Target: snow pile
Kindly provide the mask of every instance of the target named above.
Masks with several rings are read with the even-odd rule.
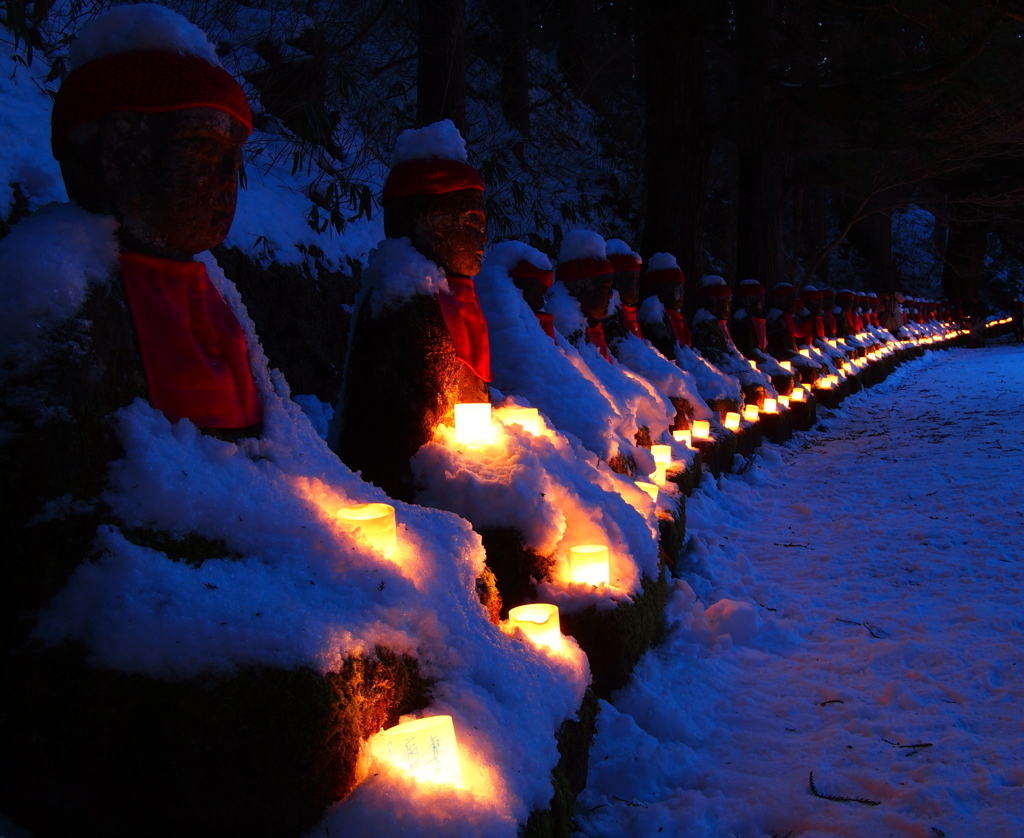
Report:
[[[526,243],[518,241],[506,241],[494,245],[487,253],[486,261],[488,265],[501,269],[508,273],[523,261],[545,270],[551,270],[553,266],[547,255]]]
[[[648,261],[648,270],[653,271],[671,269],[680,269],[676,257],[670,253],[664,252],[660,252],[652,255]]]
[[[625,367],[653,384],[664,396],[686,400],[693,407],[695,419],[706,419],[710,417],[711,411],[699,396],[696,382],[691,374],[668,360],[647,341],[629,333],[615,345],[616,359]]]
[[[381,316],[387,309],[395,307],[416,295],[431,295],[448,290],[447,280],[443,270],[413,247],[408,236],[396,239],[385,239],[371,252],[368,267],[364,276],[364,284],[361,296],[370,295],[370,313],[375,317]]]
[[[173,52],[200,57],[217,67],[222,66],[214,48],[204,32],[177,13],[162,5],[144,3],[115,7],[100,14],[87,23],[79,32],[70,49],[70,66],[72,70],[98,58],[127,52],[144,51]]]
[[[630,256],[634,258],[639,262],[641,258],[639,254],[634,251],[623,239],[613,238],[606,241],[606,255],[609,256],[615,255]]]
[[[727,399],[742,403],[743,399],[739,383],[735,378],[723,372],[703,358],[700,353],[689,347],[676,345],[676,360],[679,365],[693,376],[697,383],[698,390],[701,396],[707,401],[718,399]]]
[[[466,143],[459,131],[451,120],[446,119],[419,129],[409,129],[401,133],[397,138],[392,159],[392,167],[409,161],[435,158],[467,162]]]
[[[419,502],[457,512],[478,527],[511,526],[522,536],[525,547],[541,555],[557,557],[551,585],[545,588],[546,599],[570,610],[581,610],[596,599],[601,601],[640,591],[640,572],[656,579],[658,573],[657,531],[654,526],[650,498],[630,480],[616,474],[579,445],[545,427],[537,436],[515,425],[500,426],[494,444],[472,448],[455,442],[453,428],[443,426],[436,431],[434,440],[421,448],[412,461],[413,473],[423,489],[416,497]],[[608,544],[611,564],[611,588],[598,590],[569,582],[568,549],[577,544]]]
[[[112,217],[95,215],[68,204],[52,204],[16,225],[8,236],[0,241],[0,263],[3,267],[3,281],[0,285],[0,357],[6,370],[15,370],[37,359],[46,348],[43,338],[51,329],[75,313],[85,300],[90,284],[104,284],[109,280],[118,260],[118,245],[114,234],[118,225]]]
[[[578,803],[581,833],[588,836],[773,836],[1024,834],[1024,721],[1016,710],[1024,699],[1019,604],[1024,588],[1017,510],[1024,501],[1020,475],[1024,462],[1016,419],[1024,376],[1019,347],[1005,346],[987,350],[953,351],[905,364],[885,381],[848,399],[823,430],[803,434],[783,448],[764,448],[749,472],[702,484],[687,504],[690,571],[676,584],[665,613],[674,626],[663,646],[648,653],[613,705],[602,704],[588,787]],[[879,805],[836,802],[812,794],[810,773],[819,793],[873,801]]]

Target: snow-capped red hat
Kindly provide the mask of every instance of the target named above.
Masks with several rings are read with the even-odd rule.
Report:
[[[521,259],[518,263],[509,270],[509,277],[516,278],[534,277],[540,279],[546,287],[552,286],[554,273],[553,269],[540,267],[525,259]]]
[[[723,277],[716,275],[708,275],[703,277],[700,291],[703,297],[731,297],[731,290]]]
[[[779,297],[790,297],[795,298],[797,295],[797,289],[790,283],[784,281],[773,286],[770,293],[774,296]]]
[[[246,95],[237,81],[222,68],[215,51],[203,32],[177,13],[155,3],[113,8],[95,17],[80,32],[70,51],[71,71],[55,97],[51,120],[51,146],[54,156],[58,157],[69,134],[82,124],[115,111],[157,113],[204,107],[218,109],[231,115],[252,132],[252,115]]]
[[[835,297],[837,302],[842,303],[852,301],[856,301],[858,297],[856,293],[848,289],[843,289],[836,293]]]
[[[482,177],[467,161],[465,142],[452,120],[444,120],[419,129],[405,130],[397,139],[390,172],[384,185],[382,204],[394,198],[427,195],[438,195],[465,190],[485,191]]]
[[[809,285],[804,287],[801,293],[801,298],[804,302],[820,300],[823,298],[822,292],[812,285]]]
[[[748,297],[764,295],[766,290],[762,283],[755,279],[748,279],[740,281],[736,288],[736,296]]]
[[[823,300],[834,300],[836,296],[835,290],[831,288],[827,287],[820,289],[822,296]]]
[[[672,254],[665,252],[660,252],[652,255],[648,261],[648,267],[642,278],[642,286],[646,287],[665,284],[672,284],[685,285],[685,276],[676,259]]]
[[[556,277],[561,282],[568,283],[612,273],[614,269],[612,263],[607,259],[605,240],[597,233],[586,230],[572,230],[565,235],[559,253]]]
[[[606,255],[616,272],[639,272],[642,264],[642,260],[639,254],[633,251],[626,242],[620,239],[609,239],[606,244]]]

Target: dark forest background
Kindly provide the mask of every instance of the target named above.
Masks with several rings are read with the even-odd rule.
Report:
[[[779,281],[938,296],[944,292],[965,307],[979,294],[991,304],[1004,304],[1024,280],[1024,3],[1001,0],[706,0],[702,2],[631,0],[221,0],[209,3],[167,2],[208,31],[229,70],[246,81],[261,130],[288,138],[293,167],[313,167],[321,174],[309,192],[309,223],[326,235],[342,235],[349,219],[378,212],[375,201],[398,132],[442,118],[452,118],[466,135],[471,160],[486,178],[492,240],[522,238],[554,255],[565,230],[582,225],[628,241],[645,257],[663,249],[676,254],[691,283],[717,272],[731,283],[754,276],[770,287]],[[63,73],[70,34],[107,2],[44,3],[6,0],[2,24],[19,40],[26,61],[47,61],[55,82]]]

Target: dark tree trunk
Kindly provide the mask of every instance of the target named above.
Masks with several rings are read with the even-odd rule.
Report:
[[[849,239],[868,264],[869,272],[866,282],[868,289],[881,293],[896,290],[896,272],[892,254],[892,214],[888,209],[871,213],[852,227],[849,234]]]
[[[828,187],[815,186],[802,189],[802,199],[800,203],[800,236],[794,238],[806,270],[816,255],[828,245],[829,202],[830,193]],[[806,283],[822,286],[827,286],[829,282],[828,269],[828,260],[823,260],[813,275],[808,275],[804,277]]]
[[[645,224],[641,250],[645,257],[662,250],[675,255],[687,278],[687,300],[695,302],[703,270],[704,230],[710,146],[705,87],[706,75],[706,53],[703,23],[697,15],[674,9],[670,10],[656,0],[647,0],[643,6],[646,41],[645,204]]]
[[[977,297],[987,247],[988,225],[978,220],[975,213],[962,205],[953,205],[948,230],[946,257],[942,281],[943,289],[948,298],[969,314]]]
[[[775,30],[776,0],[739,0],[736,5],[740,104],[739,128],[737,137],[738,165],[737,277],[758,279],[769,288],[783,280],[783,224],[786,157],[780,103],[767,83],[775,68],[777,39]]]
[[[444,119],[450,119],[463,134],[466,126],[465,81],[466,68],[465,51],[465,0],[420,0],[417,84],[417,126],[425,126]]]
[[[500,102],[506,122],[524,136],[530,136],[529,73],[528,20],[528,4],[522,1],[495,0],[493,9],[495,20],[500,29],[502,55],[500,93]]]

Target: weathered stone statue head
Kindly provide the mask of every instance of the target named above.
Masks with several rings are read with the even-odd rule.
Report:
[[[619,298],[624,305],[636,306],[639,302],[641,258],[621,239],[611,239],[607,244],[607,257],[613,267],[613,287],[619,294]]]
[[[88,211],[112,215],[120,222],[119,234],[124,249],[184,262],[224,240],[234,217],[242,146],[251,131],[251,114],[244,92],[232,77],[208,58],[165,51],[137,51],[101,55],[76,66],[63,84],[55,100],[52,123],[52,143],[70,198]]]
[[[796,288],[788,282],[778,283],[778,284],[771,289],[768,296],[768,305],[770,309],[778,309],[785,313],[793,313],[796,304],[797,296]]]
[[[737,284],[734,300],[734,310],[744,309],[750,317],[764,317],[765,305],[765,288],[758,280],[748,279]]]
[[[844,312],[851,312],[858,299],[858,295],[854,292],[848,289],[842,289],[836,295],[836,305]]]
[[[593,323],[607,318],[612,295],[614,278],[612,264],[606,258],[605,243],[602,237],[590,231],[574,230],[566,235],[560,251],[556,277],[565,284],[571,295],[579,302],[582,313]]]
[[[546,293],[553,281],[553,270],[539,267],[526,260],[520,260],[516,266],[509,271],[509,275],[515,285],[521,292],[525,301],[535,313],[541,311],[544,305]]]
[[[656,295],[664,307],[674,311],[680,311],[684,300],[685,284],[685,276],[672,255],[667,253],[656,253],[649,259],[647,271],[643,275],[641,286],[641,292],[644,299]]]
[[[822,292],[812,286],[806,286],[801,294],[801,300],[812,316],[820,316],[822,312],[823,298]]]
[[[404,153],[412,155],[411,159],[397,160],[386,181],[383,197],[385,235],[390,238],[409,237],[414,247],[445,270],[448,276],[474,277],[479,271],[487,235],[484,183],[478,172],[463,160],[427,156],[413,143]],[[450,126],[461,143],[461,136]],[[417,132],[406,132],[414,138]]]
[[[728,319],[730,311],[732,294],[730,288],[721,277],[713,276],[708,276],[703,279],[701,290],[701,305],[719,321]]]

